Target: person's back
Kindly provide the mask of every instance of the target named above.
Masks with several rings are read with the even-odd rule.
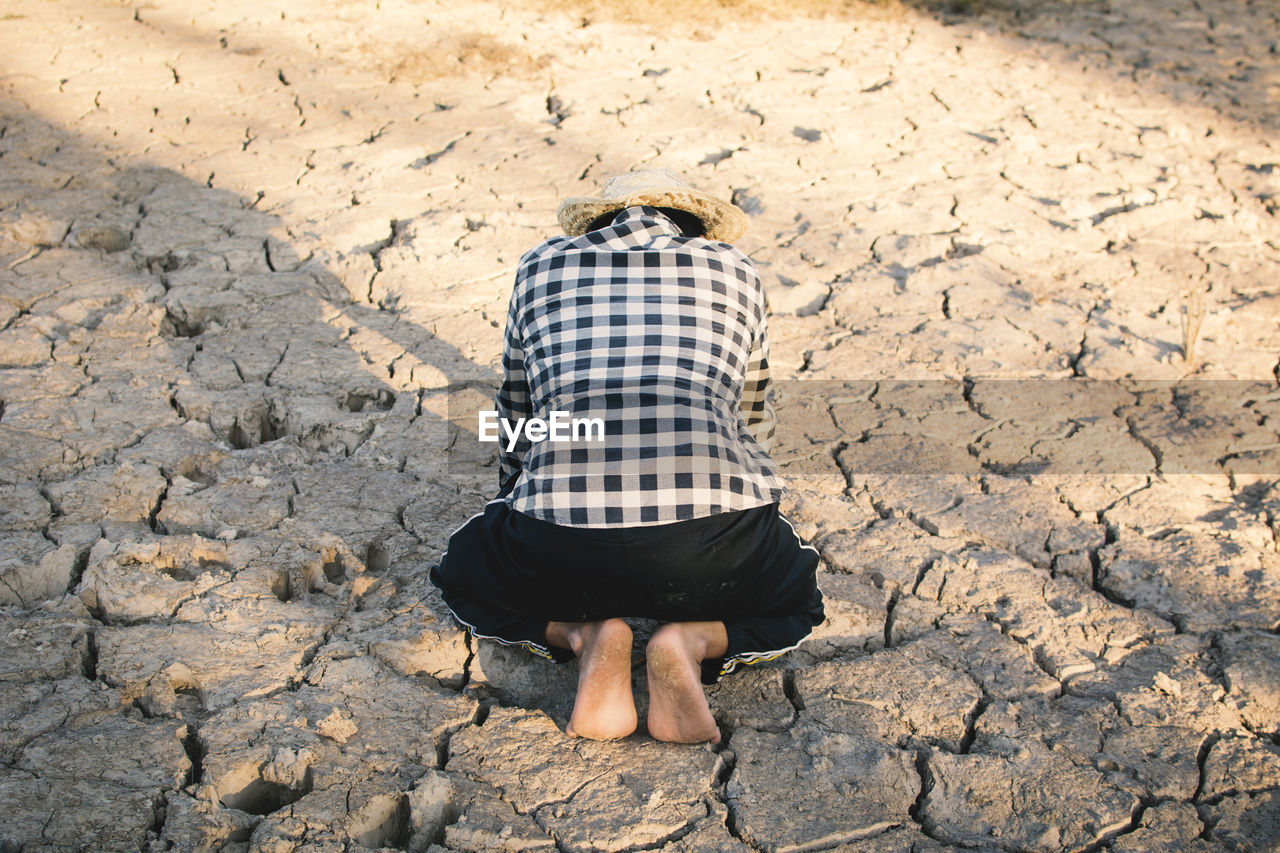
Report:
[[[518,511],[549,522],[577,526],[611,526],[668,523],[777,502],[783,488],[775,467],[756,439],[766,440],[773,421],[763,394],[765,371],[763,295],[752,262],[730,245],[682,236],[674,222],[652,207],[628,207],[609,224],[580,236],[551,238],[522,257],[510,306],[504,368],[508,378],[499,396],[499,416],[513,422],[520,417],[549,419],[555,411],[604,423],[604,440],[567,443],[522,441],[502,456],[503,476],[517,476],[509,504]]]

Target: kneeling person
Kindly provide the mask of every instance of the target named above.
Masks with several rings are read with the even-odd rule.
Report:
[[[623,616],[663,621],[647,645],[648,731],[657,740],[718,743],[720,735],[702,689],[743,665],[771,659],[796,647],[824,617],[816,580],[817,552],[802,543],[777,507],[784,486],[767,451],[773,431],[763,290],[751,260],[730,245],[746,229],[743,211],[721,199],[694,189],[669,170],[647,170],[612,178],[598,197],[567,199],[557,213],[565,232],[527,252],[520,261],[507,318],[496,417],[508,425],[500,444],[499,496],[454,533],[431,578],[454,615],[474,636],[517,646],[557,661],[579,658],[579,685],[568,733],[596,739],[624,738],[638,725],[630,677],[632,633]],[[566,422],[589,427],[557,442],[513,428],[521,421]]]

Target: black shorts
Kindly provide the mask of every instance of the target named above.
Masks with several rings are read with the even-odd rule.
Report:
[[[620,528],[567,527],[513,512],[500,497],[456,531],[430,577],[456,618],[476,636],[518,646],[554,661],[572,659],[571,652],[548,645],[544,634],[548,621],[582,622],[629,616],[665,621],[723,621],[729,639],[725,657],[703,662],[702,682],[712,684],[741,665],[772,659],[796,647],[824,617],[822,598],[816,584],[817,551],[803,544],[775,504],[668,524]]]

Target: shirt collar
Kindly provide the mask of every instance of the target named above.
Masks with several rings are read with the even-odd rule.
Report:
[[[681,230],[672,219],[654,207],[642,205],[625,208],[615,219],[612,226],[617,226],[632,222],[644,223],[648,227],[655,227],[660,228],[662,233],[672,236],[681,236]]]
[[[646,244],[660,237],[682,237],[682,231],[672,220],[657,209],[646,205],[638,205],[626,208],[619,213],[611,224],[595,231],[589,232],[578,239],[587,239],[594,243],[616,244],[621,243],[627,248]]]

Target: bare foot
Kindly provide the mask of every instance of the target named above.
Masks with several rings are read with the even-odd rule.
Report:
[[[636,729],[637,719],[631,682],[631,664],[632,630],[623,620],[614,618],[599,622],[581,623],[549,622],[546,633],[550,643],[573,651],[579,662],[579,676],[574,708],[566,733],[572,736],[600,740],[624,738]]]
[[[709,708],[700,678],[700,663],[707,658],[722,656],[727,648],[727,636],[722,622],[687,622],[666,624],[653,635],[646,649],[649,693],[648,731],[655,739],[677,743],[720,742],[721,736]]]

